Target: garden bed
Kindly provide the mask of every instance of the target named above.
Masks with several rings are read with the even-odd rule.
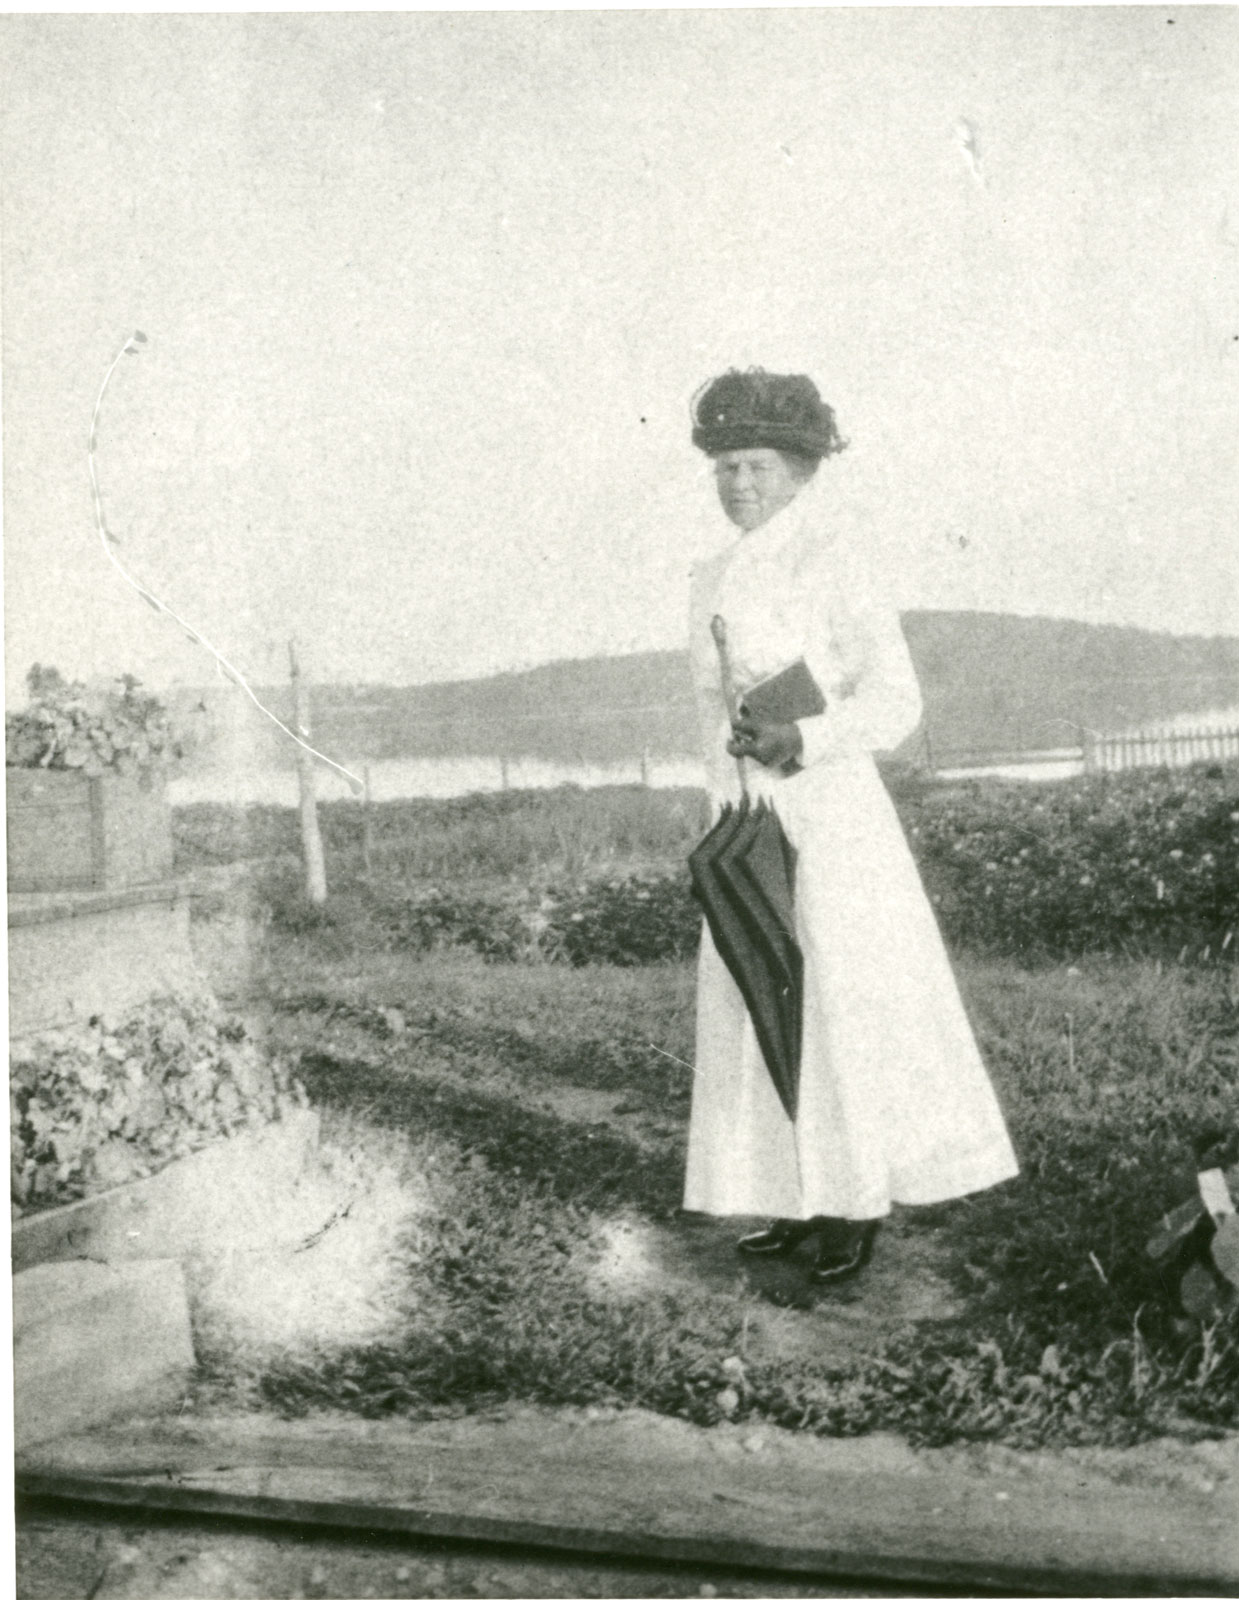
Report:
[[[294,812],[272,807],[193,806],[175,814],[178,859],[186,870],[249,861],[254,897],[284,932],[334,937],[337,947],[418,951],[456,945],[493,959],[637,965],[692,956],[701,926],[683,862],[704,827],[704,796],[694,791],[633,788],[500,793],[443,801],[400,801],[372,807],[372,871],[362,873],[362,807],[342,800],[322,807],[333,895],[325,908],[307,908],[300,891]],[[1232,966],[1239,955],[1239,767],[1206,765],[1188,769],[1107,774],[1050,784],[978,782],[947,788],[905,780],[895,786],[894,799],[950,947],[1044,964],[1103,953]]]

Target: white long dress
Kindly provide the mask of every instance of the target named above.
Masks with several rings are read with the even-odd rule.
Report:
[[[740,796],[736,763],[725,751],[729,722],[709,620],[718,613],[726,624],[736,682],[740,690],[804,657],[827,700],[826,713],[801,722],[803,771],[787,777],[747,761],[750,794],[768,796],[798,854],[795,890],[797,932],[806,965],[798,1118],[790,1122],[771,1083],[746,1007],[705,928],[700,956],[694,1081],[684,1202],[687,1210],[723,1215],[881,1217],[896,1203],[923,1204],[956,1197],[1011,1178],[1018,1168],[999,1107],[973,1037],[937,926],[895,812],[874,764],[873,752],[892,748],[916,728],[921,708],[919,688],[896,612],[873,602],[844,540],[831,537],[815,481],[775,517],[693,572],[690,651],[712,799],[716,807]]]

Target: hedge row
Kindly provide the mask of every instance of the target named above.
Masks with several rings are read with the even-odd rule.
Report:
[[[973,785],[944,793],[928,789],[899,801],[904,823],[946,936],[956,946],[1030,958],[1072,958],[1094,951],[1211,956],[1233,952],[1239,933],[1239,773],[1233,768],[1197,767],[1177,772],[1160,770],[1096,776],[1055,784]]]
[[[905,782],[894,798],[945,936],[952,948],[1008,955],[1025,961],[1069,960],[1097,952],[1156,955],[1197,960],[1233,959],[1239,946],[1239,770],[1199,768],[1103,775],[1053,784],[975,783],[951,787]],[[266,886],[275,919],[291,932],[326,923],[395,949],[425,950],[440,945],[464,945],[498,961],[533,958],[631,965],[686,958],[696,950],[700,922],[677,841],[654,868],[590,871],[566,880],[552,861],[540,873],[510,872],[502,889],[490,882],[471,893],[452,874],[427,887],[378,873],[368,889],[358,885],[335,896],[325,913],[312,912],[300,901],[295,872],[269,873]],[[500,823],[512,813],[509,796],[474,797],[479,816],[491,799]],[[605,792],[595,802],[601,827],[616,808]],[[645,802],[653,818],[668,802],[656,791],[646,791]],[[561,803],[552,793],[542,801],[548,815]],[[576,810],[588,809],[588,796],[576,795]],[[684,828],[681,798],[673,826]]]

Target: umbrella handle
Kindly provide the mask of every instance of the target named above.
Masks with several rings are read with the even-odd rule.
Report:
[[[739,697],[736,692],[728,645],[726,625],[722,615],[716,614],[711,618],[710,629],[718,654],[723,693],[729,717],[733,722],[739,703]],[[747,771],[744,757],[736,757],[736,761],[742,795],[748,798]]]

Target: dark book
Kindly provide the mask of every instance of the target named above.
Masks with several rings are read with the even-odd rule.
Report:
[[[800,658],[790,666],[758,683],[741,694],[741,704],[757,721],[786,723],[822,714],[826,708],[826,701],[804,659]]]

